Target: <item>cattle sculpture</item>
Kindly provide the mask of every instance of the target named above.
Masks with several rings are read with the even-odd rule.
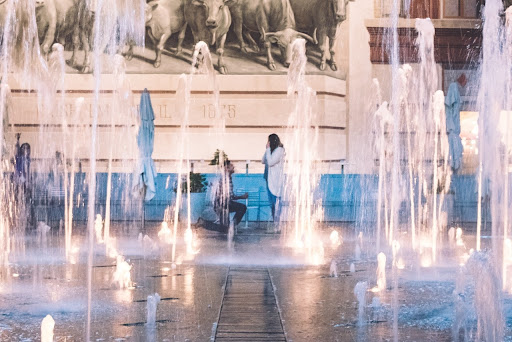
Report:
[[[161,65],[161,55],[167,41],[173,33],[180,31],[176,54],[182,53],[182,44],[184,39],[187,26],[184,15],[184,0],[155,0],[146,4],[145,9],[145,19],[148,37],[154,42],[156,52],[156,56],[153,64],[156,69]],[[133,53],[133,45],[131,45],[126,57],[129,61],[132,57]]]
[[[92,2],[91,5],[88,0],[77,0],[77,16],[72,35],[73,52],[69,63],[72,67],[77,67],[77,56],[80,46],[82,46],[84,53],[84,61],[80,71],[86,73],[90,71],[90,53],[93,36],[93,31],[95,12]]]
[[[334,47],[336,40],[336,34],[339,24],[346,19],[346,9],[349,0],[289,0],[295,16],[297,28],[299,31],[311,34],[316,34],[316,39],[321,52],[321,61],[319,66],[320,70],[325,70],[326,62],[328,62],[332,70],[337,71],[337,66],[334,57],[335,54]],[[327,60],[326,42],[328,37],[330,58]]]
[[[36,0],[36,20],[38,29],[38,33],[41,45],[41,53],[45,55],[49,52],[50,48],[56,40],[63,45],[64,45],[66,37],[71,33],[76,23],[75,19],[77,15],[76,0]]]
[[[106,0],[102,1],[96,0],[78,0],[78,16],[73,33],[73,53],[69,63],[73,66],[76,66],[77,53],[81,44],[83,48],[84,54],[84,61],[80,71],[86,73],[92,71],[90,54],[93,47],[96,52],[103,53],[108,47],[110,53],[116,53],[118,46],[127,42],[119,42],[118,2],[113,0]],[[100,21],[96,25],[96,20]]]
[[[280,50],[283,66],[289,66],[292,57],[291,44],[295,38],[303,38],[318,45],[321,53],[319,68],[324,71],[328,63],[332,70],[337,70],[334,47],[336,40],[336,32],[341,22],[345,20],[348,0],[150,0],[140,5],[145,6],[145,22],[147,37],[154,42],[156,55],[152,65],[158,68],[161,64],[161,57],[165,44],[172,34],[179,32],[178,44],[176,50],[177,55],[181,52],[187,26],[191,27],[194,43],[204,41],[211,45],[215,44],[218,57],[218,71],[225,74],[227,70],[224,60],[224,47],[228,31],[233,19],[233,29],[242,51],[248,52],[245,40],[255,49],[260,50],[251,34],[259,34],[259,43],[265,47],[267,68],[275,70],[276,66],[272,53],[272,44],[276,44]],[[46,56],[55,40],[65,46],[71,36],[73,54],[68,63],[77,68],[78,50],[84,50],[84,63],[78,67],[83,72],[90,72],[90,54],[93,43],[98,44],[95,48],[102,52],[109,46],[117,48],[132,38],[122,36],[125,20],[124,16],[119,23],[117,16],[119,4],[130,4],[124,0],[103,0],[99,2],[102,6],[101,13],[96,13],[97,0],[33,0],[35,5],[28,12],[35,13],[41,53]],[[5,4],[11,0],[0,0],[0,22],[5,22]],[[95,38],[95,19],[101,17],[100,34]],[[126,54],[128,60],[133,57],[133,43]]]
[[[275,70],[276,66],[271,52],[272,44],[277,44],[280,50],[284,66],[290,66],[292,56],[291,43],[297,38],[303,38],[313,43],[313,39],[308,35],[295,30],[295,18],[289,0],[238,0],[235,5],[232,5],[232,12],[235,17],[234,21],[238,26],[234,26],[234,30],[240,43],[242,50],[246,50],[242,34],[245,29],[251,32],[259,32],[261,42],[265,47],[267,59],[267,67],[271,70]],[[245,35],[253,44],[251,35]]]
[[[231,15],[228,6],[229,0],[186,0],[184,11],[185,13],[185,19],[192,31],[195,43],[203,41],[211,45],[215,44],[218,57],[218,69],[221,74],[227,74],[227,68],[223,60],[224,46],[227,33],[231,24]]]

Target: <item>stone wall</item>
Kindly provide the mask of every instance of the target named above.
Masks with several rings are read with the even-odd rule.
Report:
[[[221,119],[215,116],[212,88],[205,76],[196,76],[192,84],[190,110],[189,135],[190,143],[188,147],[195,171],[212,172],[208,164],[216,149],[223,148],[230,158],[244,168],[250,163],[249,172],[262,172],[261,157],[265,148],[267,137],[270,133],[276,133],[282,137],[283,143],[287,144],[287,126],[292,104],[287,97],[287,75],[230,75],[218,77],[221,112],[225,119],[226,129],[220,135],[217,127]],[[91,75],[67,74],[64,98],[64,109],[50,111],[43,117],[38,108],[38,94],[17,87],[14,80],[10,83],[12,92],[12,106],[9,117],[11,132],[8,138],[9,144],[13,144],[13,133],[22,133],[21,142],[28,142],[32,148],[32,157],[35,163],[53,158],[56,150],[71,156],[72,135],[75,125],[80,125],[75,156],[80,159],[85,171],[89,161],[94,105],[93,81]],[[140,99],[140,93],[146,87],[150,90],[155,116],[155,146],[153,155],[159,172],[176,172],[175,162],[179,159],[179,142],[181,121],[177,116],[177,99],[178,75],[127,75],[133,94],[130,100],[134,109]],[[319,128],[319,149],[313,153],[322,166],[322,172],[339,173],[347,158],[347,126],[345,81],[322,75],[312,75],[307,77],[308,84],[317,91],[318,103],[316,124]],[[111,148],[113,148],[114,172],[130,172],[137,154],[135,121],[129,112],[124,114],[115,112],[110,75],[104,75],[99,95],[97,145],[98,172],[105,172]],[[81,97],[85,98],[79,117],[75,117],[76,100]]]

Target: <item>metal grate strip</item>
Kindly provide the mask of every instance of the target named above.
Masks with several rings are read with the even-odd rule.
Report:
[[[228,273],[222,306],[215,336],[215,342],[235,342],[262,341],[287,342],[284,332],[269,272],[266,268],[255,268],[231,267]]]

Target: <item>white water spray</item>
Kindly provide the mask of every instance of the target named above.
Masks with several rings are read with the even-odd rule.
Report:
[[[41,342],[53,342],[54,340],[54,332],[55,322],[51,315],[47,315],[42,321],[41,326]]]
[[[103,243],[103,222],[102,218],[100,214],[97,214],[96,217],[94,224],[94,226],[96,241],[98,244]]]
[[[378,254],[377,259],[378,263],[377,270],[377,290],[381,292],[386,290],[387,286],[386,275],[386,255],[382,252]]]
[[[358,320],[357,325],[360,326],[364,325],[366,323],[366,319],[364,318],[366,303],[366,295],[368,287],[368,286],[367,282],[358,282],[355,287],[354,289],[354,293],[358,301]]]
[[[118,254],[117,258],[116,269],[113,275],[113,282],[121,289],[127,288],[132,286],[131,277],[130,273],[132,266],[126,262],[124,257]]]
[[[321,255],[323,250],[315,231],[317,222],[323,219],[323,213],[321,209],[321,199],[316,192],[319,180],[318,163],[315,159],[318,145],[318,128],[315,124],[317,103],[316,98],[316,92],[308,86],[305,77],[305,68],[307,60],[305,52],[305,40],[297,39],[292,43],[293,59],[288,71],[288,97],[292,106],[287,128],[287,149],[285,161],[285,170],[286,178],[284,196],[289,202],[288,213],[289,221],[293,221],[291,229],[285,229],[285,236],[289,245],[300,249],[304,249],[308,262],[312,263],[323,262],[317,253],[318,251]]]
[[[337,268],[337,264],[335,260],[334,259],[331,261],[330,268],[330,272],[329,270],[330,276],[330,277],[337,278],[338,276]]]
[[[156,293],[147,297],[147,313],[146,326],[150,328],[154,328],[156,324],[156,318],[157,308],[159,303],[161,299],[160,295]]]

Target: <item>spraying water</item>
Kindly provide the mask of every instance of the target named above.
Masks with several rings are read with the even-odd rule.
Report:
[[[296,248],[304,249],[308,262],[315,264],[322,263],[321,256],[323,252],[323,247],[315,232],[316,222],[322,219],[321,200],[316,192],[319,180],[319,173],[315,159],[318,143],[318,126],[314,126],[317,105],[316,100],[316,92],[309,87],[305,79],[305,68],[307,60],[305,52],[305,40],[297,39],[292,43],[293,59],[288,71],[288,97],[292,105],[291,113],[288,122],[287,138],[289,142],[285,160],[285,170],[286,178],[284,195],[290,203],[288,210],[289,221],[293,222],[291,227],[284,232],[288,244]]]
[[[96,241],[98,244],[103,243],[103,221],[101,215],[102,214],[97,214],[96,217],[94,224],[94,226]]]
[[[178,139],[178,152],[176,198],[174,210],[173,233],[172,262],[176,263],[176,245],[178,237],[178,221],[180,209],[183,205],[183,194],[186,193],[186,226],[184,234],[187,258],[191,258],[198,252],[195,248],[197,240],[191,229],[191,217],[190,156],[189,148],[191,144],[189,130],[189,118],[191,98],[191,88],[192,80],[199,77],[192,78],[193,75],[206,75],[208,81],[212,88],[213,100],[213,109],[211,106],[209,116],[215,119],[213,126],[210,130],[211,140],[220,148],[217,169],[220,179],[215,182],[222,188],[211,193],[221,198],[220,207],[227,211],[227,205],[226,201],[229,196],[229,190],[228,174],[224,172],[224,149],[225,117],[220,110],[220,95],[211,54],[207,44],[203,41],[196,43],[193,54],[190,74],[181,74],[177,91],[177,103],[176,108],[181,124]],[[228,247],[231,248],[233,231],[231,228],[228,237]],[[221,221],[229,215],[223,212],[221,216]],[[186,185],[186,189],[182,188]]]
[[[386,275],[386,255],[382,252],[378,254],[377,258],[378,262],[377,271],[377,290],[380,291],[385,291],[387,286]]]
[[[483,13],[484,20],[483,31],[482,59],[480,66],[481,77],[478,98],[479,115],[478,124],[479,143],[478,204],[477,231],[476,251],[481,250],[481,241],[482,200],[489,200],[492,220],[492,243],[493,259],[501,264],[501,272],[502,289],[510,290],[511,279],[508,269],[510,265],[509,261],[506,257],[507,240],[510,235],[510,222],[509,218],[510,202],[509,168],[511,152],[510,139],[510,120],[512,105],[512,98],[510,94],[512,87],[512,76],[509,71],[511,66],[510,55],[512,51],[512,37],[511,10],[507,9],[505,26],[501,17],[503,10],[503,3],[497,0],[487,1]]]
[[[68,141],[69,139],[71,145],[70,154],[71,163],[69,169],[69,190],[67,190],[68,205],[65,208],[65,248],[67,261],[69,261],[71,256],[72,242],[73,220],[74,195],[75,187],[75,176],[77,167],[76,154],[77,150],[78,124],[74,124],[72,132],[69,132]],[[79,118],[82,113],[82,109],[84,101],[83,97],[75,99],[75,114],[73,120],[74,122],[78,122],[77,118]],[[66,179],[68,178],[66,174]]]
[[[434,27],[430,19],[416,19],[416,30],[418,34],[416,45],[418,49],[419,65],[414,69],[409,65],[398,66],[397,52],[396,27],[392,27],[393,32],[392,63],[392,96],[390,104],[383,102],[375,113],[375,151],[379,160],[379,175],[377,209],[377,249],[380,245],[381,236],[384,232],[388,245],[399,238],[397,234],[398,230],[408,232],[412,249],[429,256],[431,262],[436,262],[441,238],[440,231],[445,228],[439,217],[445,214],[442,211],[445,195],[449,190],[451,179],[451,169],[449,163],[449,148],[444,109],[444,97],[442,91],[436,91],[438,84],[436,64],[434,57]],[[400,211],[401,203],[407,203],[408,216],[405,226]]]
[[[30,14],[35,13],[35,1],[17,1],[9,1],[3,4],[4,10],[0,54],[2,58],[0,65],[0,73],[2,81],[0,93],[0,113],[3,117],[0,121],[0,141],[2,152],[4,152],[5,136],[11,104],[10,97],[11,92],[6,80],[13,76],[19,84],[27,89],[45,89],[48,79],[48,70],[46,62],[39,52],[37,29],[35,17]],[[12,252],[24,252],[24,244],[23,237],[26,225],[23,221],[26,217],[21,194],[25,192],[19,192],[17,197],[13,191],[20,187],[14,189],[9,185],[8,179],[3,172],[0,176],[0,197],[1,201],[0,224],[0,244],[2,248],[0,259],[1,266],[6,265]],[[43,98],[42,93],[38,93],[38,108]]]
[[[48,233],[51,229],[52,228],[43,222],[39,222],[36,229],[37,233],[38,245],[42,248],[46,248],[48,244]]]
[[[360,246],[358,242],[356,242],[355,249],[354,259],[357,261],[361,260],[361,250]]]
[[[192,231],[191,227],[187,227],[184,233],[184,241],[186,245],[186,259],[188,260],[192,260],[197,253],[198,255],[199,251],[198,247],[199,245],[199,241],[196,233]]]
[[[190,101],[190,88],[191,82],[190,78],[185,75],[181,75],[179,81],[177,93],[177,98],[179,102],[177,104],[177,112],[181,122],[178,152],[178,165],[177,176],[176,197],[173,228],[172,262],[175,263],[179,212],[182,205],[183,184],[182,179],[184,174],[186,174],[187,198],[188,202],[187,219],[187,229],[190,229],[190,173],[189,148],[190,144],[188,132]],[[197,51],[203,46],[199,43],[196,47]],[[195,52],[196,56],[198,52]]]
[[[53,342],[54,340],[54,332],[55,322],[51,315],[47,315],[42,321],[41,326],[41,342]]]
[[[331,277],[337,278],[338,276],[337,268],[337,264],[335,260],[332,260],[331,263],[330,267],[330,271],[329,272]]]
[[[169,244],[173,243],[174,240],[173,239],[172,232],[168,226],[167,222],[165,221],[163,221],[161,225],[161,228],[158,233],[158,237],[160,241],[160,242],[164,243]]]
[[[124,164],[130,157],[130,144],[123,144],[121,148],[115,143],[116,138],[125,141],[135,141],[136,137],[134,136],[135,132],[132,128],[136,117],[136,111],[133,105],[133,99],[131,87],[126,77],[126,64],[123,56],[117,54],[113,56],[113,69],[112,73],[113,81],[113,87],[111,103],[112,103],[112,108],[110,116],[110,140],[108,144],[107,187],[105,202],[105,216],[103,234],[103,238],[107,252],[111,246],[110,235],[111,212],[112,182],[113,156],[115,147],[117,150],[117,154]]]
[[[62,141],[63,160],[60,166],[62,173],[62,184],[59,184],[59,190],[64,191],[64,207],[67,208],[69,200],[69,190],[68,165],[67,161],[68,153],[67,135],[68,127],[67,116],[65,112],[65,96],[66,92],[65,85],[65,69],[66,65],[64,55],[64,47],[58,43],[52,45],[52,52],[49,58],[49,64],[50,76],[54,82],[55,86],[51,95],[56,96],[55,103],[55,109],[58,117],[62,119],[63,128]],[[68,214],[69,214],[65,209],[64,214],[64,220],[65,232],[67,223],[69,221]],[[40,141],[43,141],[44,133],[44,129],[40,128]],[[56,167],[53,171],[59,181],[61,178],[57,171]],[[58,93],[59,91],[61,95],[54,95]]]
[[[9,223],[9,211],[4,209],[0,211],[0,269],[3,269],[3,266],[7,266],[11,247],[11,231]],[[5,129],[4,124],[5,118],[8,118],[11,91],[8,85],[3,82],[0,86],[0,114],[2,118],[0,121],[0,147],[3,151],[3,143],[5,138],[4,133]],[[5,180],[2,172],[0,175],[0,203],[2,208],[7,208],[8,206],[6,193],[8,190],[8,186]],[[2,45],[2,53],[4,48]],[[6,74],[1,74],[6,77]],[[4,58],[4,63],[5,61],[7,58]]]
[[[156,324],[156,318],[157,308],[161,298],[159,294],[155,293],[156,294],[150,295],[147,298],[147,315],[146,326],[150,328],[154,328]]]
[[[470,257],[466,265],[466,271],[469,276],[466,282],[470,285],[468,297],[473,297],[473,307],[475,311],[477,319],[477,326],[476,339],[482,341],[503,341],[505,323],[501,290],[500,276],[496,266],[489,255],[481,252],[475,252]]]
[[[389,195],[388,182],[391,166],[390,159],[387,154],[392,149],[392,142],[391,135],[386,134],[392,126],[393,122],[393,118],[388,106],[388,102],[382,102],[375,114],[374,125],[375,137],[374,141],[375,151],[378,155],[379,161],[379,168],[377,208],[377,221],[376,244],[377,251],[381,249],[382,222],[384,219],[385,225],[386,238],[389,234],[389,213],[388,209],[389,203]],[[384,212],[384,217],[381,216]]]
[[[337,247],[342,244],[342,238],[340,234],[335,230],[333,230],[330,235],[329,240],[330,238],[331,246],[333,247]]]
[[[130,6],[126,0],[118,1],[97,0],[92,5],[86,2],[79,20],[82,25],[92,25],[94,34],[91,38],[93,49],[93,60],[94,92],[93,96],[90,157],[88,189],[88,209],[87,213],[88,233],[87,284],[88,284],[86,334],[86,341],[90,341],[92,286],[92,272],[94,232],[94,225],[96,190],[96,161],[97,131],[99,111],[102,67],[102,56],[105,51],[112,59],[119,47],[124,47],[130,40],[143,46],[145,33],[144,10],[144,1],[138,0],[138,5]],[[89,63],[89,50],[85,48],[85,57],[82,71],[88,71]],[[125,260],[120,261],[118,255],[118,268]],[[119,274],[120,278],[126,280],[126,277]]]
[[[132,285],[130,273],[132,266],[126,262],[124,257],[118,254],[117,258],[116,269],[113,275],[113,282],[117,284],[120,289],[128,288]]]
[[[357,321],[358,326],[360,326],[364,325],[366,321],[364,317],[365,312],[366,300],[366,295],[368,287],[368,283],[366,282],[358,282],[355,287],[354,289],[354,293],[358,301],[358,323]]]

